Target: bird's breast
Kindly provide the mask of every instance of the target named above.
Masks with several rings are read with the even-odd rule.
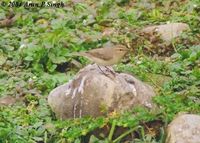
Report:
[[[97,58],[93,59],[94,62],[99,65],[106,66],[110,66],[115,64],[119,62],[119,59],[117,58],[112,58],[109,60],[105,60]]]

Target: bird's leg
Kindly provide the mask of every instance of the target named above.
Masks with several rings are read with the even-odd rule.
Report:
[[[106,66],[104,67],[109,71],[114,75],[115,75],[115,72]]]
[[[108,75],[102,71],[104,70],[101,69],[99,65],[97,65],[101,72],[106,76]]]

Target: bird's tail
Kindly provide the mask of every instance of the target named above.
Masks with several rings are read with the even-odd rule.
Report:
[[[70,53],[69,56],[79,56],[81,55],[77,52],[72,52],[74,53]]]
[[[74,57],[72,56],[85,56],[84,52],[72,52],[74,53],[70,53],[66,56]]]

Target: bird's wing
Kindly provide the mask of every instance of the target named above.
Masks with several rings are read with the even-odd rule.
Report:
[[[84,52],[88,55],[92,55],[91,56],[105,60],[111,60],[113,57],[111,53],[102,53],[102,51],[98,52],[100,51],[96,50],[94,51]],[[107,52],[107,51],[106,50],[106,52]],[[106,56],[105,57],[105,55],[106,55]]]

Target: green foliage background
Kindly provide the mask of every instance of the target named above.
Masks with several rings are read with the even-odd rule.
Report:
[[[18,102],[12,106],[0,106],[0,142],[13,143],[42,142],[46,143],[57,142],[80,142],[80,137],[85,135],[96,128],[100,128],[108,124],[115,128],[115,126],[128,127],[131,132],[134,127],[140,127],[141,122],[157,121],[158,120],[164,123],[160,130],[162,135],[158,137],[142,132],[145,129],[136,129],[141,136],[135,142],[162,142],[164,134],[163,130],[168,122],[169,123],[178,112],[184,112],[200,114],[200,17],[200,4],[199,0],[188,0],[184,1],[172,0],[149,0],[145,1],[141,0],[103,0],[99,1],[91,0],[87,0],[82,3],[74,3],[73,1],[61,0],[67,5],[63,8],[33,8],[27,9],[23,7],[15,7],[11,8],[0,6],[0,19],[6,19],[12,11],[17,18],[11,27],[0,27],[0,97],[11,96],[18,98],[23,97],[23,101]],[[119,116],[102,117],[95,119],[88,117],[80,119],[61,121],[56,119],[51,111],[46,99],[49,92],[54,88],[66,82],[74,76],[78,69],[71,64],[71,59],[68,55],[72,52],[97,48],[110,41],[114,43],[130,44],[136,52],[128,57],[128,64],[122,63],[116,66],[116,70],[124,72],[129,72],[137,76],[142,80],[148,82],[158,91],[154,101],[158,106],[159,110],[150,112],[145,109],[139,108]],[[148,25],[168,23],[166,22],[182,22],[186,23],[190,26],[191,30],[182,34],[181,37],[174,39],[171,49],[176,49],[170,53],[170,61],[154,58],[147,47],[157,47],[150,44],[149,41],[139,34],[138,29]],[[100,141],[99,139],[92,137],[93,142],[111,142],[112,136],[111,130],[109,136]],[[101,33],[107,32],[106,28],[114,29],[117,32],[108,36]],[[170,77],[166,82],[158,83],[163,77],[157,77],[158,74]],[[84,65],[88,64],[85,59],[79,58],[78,60]],[[151,49],[152,52],[157,49]],[[112,142],[118,142],[120,139]],[[134,115],[131,113],[138,113]]]

